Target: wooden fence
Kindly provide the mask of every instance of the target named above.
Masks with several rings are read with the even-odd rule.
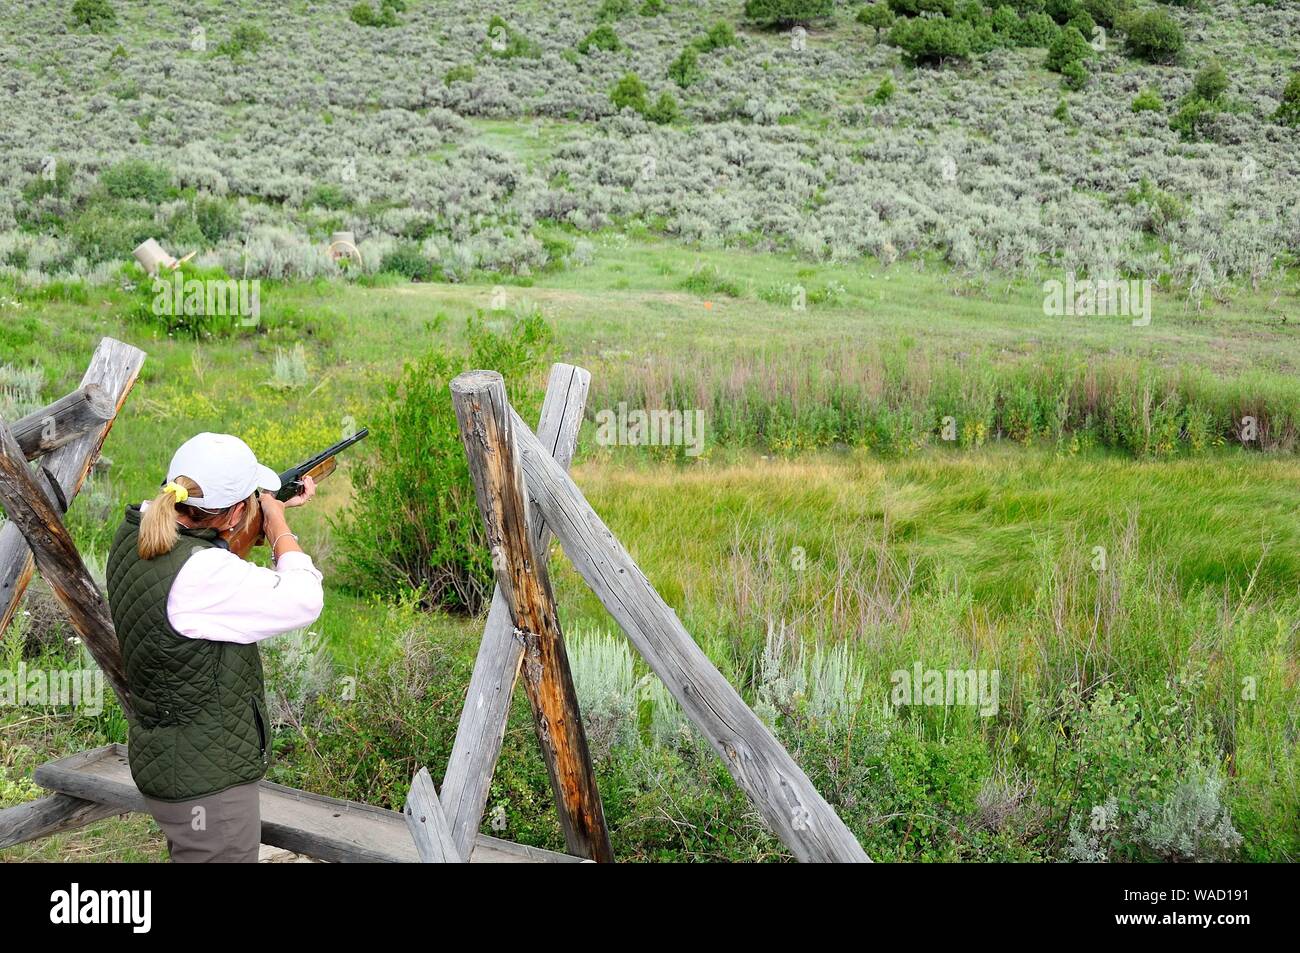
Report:
[[[868,861],[862,847],[782,746],[706,656],[568,476],[590,385],[590,373],[568,364],[553,366],[536,435],[509,406],[502,376],[492,371],[470,371],[451,382],[451,395],[492,557],[496,588],[440,793],[426,767],[417,770],[402,815],[262,782],[263,842],[335,861],[542,862],[577,859],[606,862],[614,859],[546,564],[553,537],[784,844],[802,861]],[[30,577],[33,559],[129,714],[131,709],[118,646],[104,600],[60,519],[84,480],[144,360],[143,352],[105,338],[77,391],[9,427],[0,419],[0,503],[10,518],[0,535],[0,630],[7,624]],[[522,675],[569,856],[488,839],[479,832],[508,717],[513,686]],[[36,770],[35,779],[54,793],[39,800],[0,812],[0,847],[83,826],[105,816],[142,808],[119,745],[61,758]],[[394,824],[406,826],[408,840],[394,841]],[[45,462],[33,473],[27,461],[42,456]]]

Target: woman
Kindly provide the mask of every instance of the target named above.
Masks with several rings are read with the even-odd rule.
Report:
[[[323,608],[322,578],[289,529],[284,510],[310,501],[315,483],[308,477],[301,493],[284,504],[273,498],[281,483],[240,438],[204,432],[183,444],[171,461],[165,485],[151,502],[128,507],[109,554],[107,581],[110,608],[121,647],[133,709],[129,734],[129,765],[135,781],[167,839],[173,862],[256,862],[260,837],[259,783],[270,763],[270,737],[258,641],[314,622]],[[226,538],[249,528],[259,509],[276,568],[266,569],[245,561],[227,548]]]

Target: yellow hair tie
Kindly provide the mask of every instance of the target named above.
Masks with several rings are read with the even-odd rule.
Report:
[[[174,482],[169,482],[162,488],[163,492],[172,492],[178,504],[186,501],[189,495],[187,490],[182,486]]]

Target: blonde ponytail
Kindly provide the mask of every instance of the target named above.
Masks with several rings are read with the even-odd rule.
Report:
[[[142,516],[138,540],[138,553],[142,559],[151,559],[170,552],[176,544],[179,535],[177,527],[177,504],[190,496],[201,498],[202,493],[198,485],[187,477],[179,476],[176,480],[164,487],[145,510]]]

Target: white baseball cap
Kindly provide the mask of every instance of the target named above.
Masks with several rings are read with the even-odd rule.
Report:
[[[281,482],[276,473],[258,462],[253,452],[244,441],[232,435],[203,432],[188,440],[177,450],[169,465],[167,481],[171,482],[181,476],[187,477],[198,485],[204,495],[200,497],[190,496],[186,503],[208,509],[221,509],[246,500],[257,488],[273,491],[280,490]]]

